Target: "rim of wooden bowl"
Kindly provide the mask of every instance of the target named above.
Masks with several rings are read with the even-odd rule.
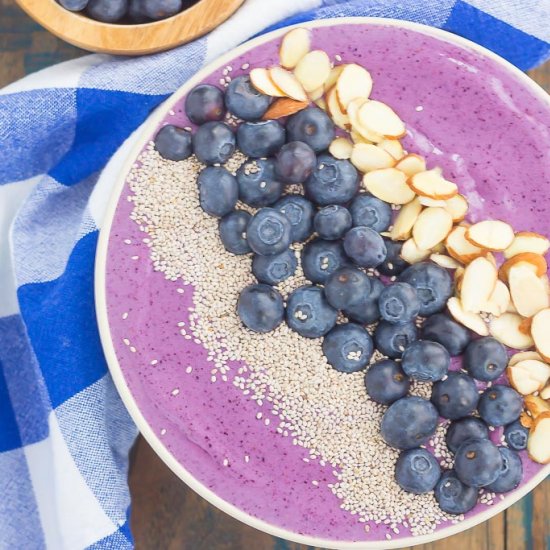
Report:
[[[164,51],[193,40],[205,34],[226,20],[240,7],[244,0],[201,0],[178,14],[163,20],[149,23],[130,25],[105,23],[91,19],[79,13],[66,10],[54,0],[16,0],[17,4],[34,20],[53,34],[71,44],[90,51],[123,55],[136,55],[154,53]]]

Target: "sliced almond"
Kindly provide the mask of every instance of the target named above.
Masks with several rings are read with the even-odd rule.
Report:
[[[379,147],[386,151],[397,161],[403,158],[405,154],[402,146],[399,140],[395,139],[385,139],[378,144],[378,148]]]
[[[537,351],[545,361],[550,362],[550,307],[537,313],[533,318],[531,328],[531,334]]]
[[[533,270],[519,263],[512,267],[509,272],[508,277],[511,297],[519,314],[525,317],[531,317],[540,311],[550,306],[549,299],[544,284]]]
[[[286,94],[282,90],[277,87],[271,78],[269,70],[264,68],[253,68],[250,73],[250,79],[253,86],[261,93],[274,97],[284,97]]]
[[[331,71],[331,64],[328,55],[323,50],[315,50],[308,53],[300,59],[294,70],[294,75],[301,84],[303,88],[306,92],[311,92],[322,86],[323,86]]]
[[[529,457],[537,463],[546,464],[550,462],[550,412],[543,412],[534,420],[529,433],[527,445],[527,450]]]
[[[384,136],[376,133],[362,126],[358,117],[359,110],[368,100],[364,98],[361,97],[351,100],[347,107],[347,113],[353,131],[360,135],[365,140],[371,143],[380,143],[384,141]]]
[[[542,389],[540,393],[540,397],[545,400],[550,400],[550,385],[547,385],[546,387]]]
[[[519,330],[524,334],[530,335],[531,333],[532,317],[528,317],[523,319],[519,326]]]
[[[527,359],[507,367],[507,375],[512,386],[522,395],[528,395],[541,390],[546,384],[550,378],[550,366],[541,361],[533,359]]]
[[[372,194],[379,199],[392,204],[396,204],[400,205],[405,204],[413,200],[415,196],[414,192],[406,185],[406,177],[404,173],[394,168],[386,168],[384,169],[374,170],[365,174],[363,178],[363,186]]]
[[[499,276],[504,282],[508,282],[509,273],[512,267],[517,266],[521,266],[530,268],[533,271],[540,277],[546,275],[548,267],[545,258],[541,255],[529,252],[525,252],[514,256],[502,264],[499,270]]]
[[[402,138],[406,133],[405,125],[391,107],[379,101],[373,100],[369,100],[361,106],[358,112],[358,116],[360,125],[368,130],[381,135],[387,138]],[[339,83],[342,77],[341,75]]]
[[[492,252],[488,252],[485,256],[485,258],[491,262],[494,266],[496,268],[497,268],[497,264],[496,259],[493,253]]]
[[[490,298],[495,288],[497,277],[497,271],[494,265],[484,257],[474,259],[467,267],[466,266],[461,288],[461,298],[462,304],[465,310],[470,312],[479,313]]]
[[[325,91],[335,86],[340,75],[346,66],[347,65],[337,65],[332,68],[330,73],[324,84]]]
[[[316,89],[312,91],[307,94],[309,99],[314,102],[318,100],[322,97],[324,96],[325,89],[324,86],[321,86]]]
[[[400,170],[405,173],[408,178],[416,174],[426,171],[426,163],[424,158],[419,155],[412,153],[410,153],[405,156],[397,163],[396,168]]]
[[[481,311],[491,314],[498,317],[507,311],[510,301],[510,293],[508,287],[501,280],[497,280],[495,287],[487,303],[481,307]]]
[[[510,357],[508,365],[510,368],[522,361],[529,360],[533,360],[542,361],[541,356],[537,352],[533,351],[527,351],[523,352],[519,352]]]
[[[550,240],[544,236],[537,233],[529,232],[517,232],[512,243],[504,252],[504,257],[508,259],[518,254],[528,252],[543,255],[547,253],[550,247]]]
[[[365,173],[374,170],[384,168],[389,168],[394,166],[396,162],[394,158],[386,151],[373,144],[359,143],[353,145],[353,148],[350,159],[352,164],[359,170]]]
[[[547,294],[550,296],[550,280],[547,274],[543,274],[540,278],[541,281],[545,289]]]
[[[465,311],[459,299],[455,297],[450,297],[447,303],[448,309],[452,317],[459,323],[478,334],[482,336],[487,336],[489,333],[488,325],[484,322],[481,316],[476,313]]]
[[[432,247],[432,253],[438,254],[442,254],[446,252],[444,242],[441,242]]]
[[[456,184],[445,179],[442,175],[439,170],[433,169],[417,173],[411,176],[408,181],[409,186],[419,195],[439,200],[446,200],[451,198],[459,192]]]
[[[468,241],[466,240],[465,235],[467,228],[462,226],[455,226],[448,236],[445,243],[449,254],[461,263],[467,264],[479,257],[485,256],[488,252],[478,247],[473,245]]]
[[[511,348],[522,350],[532,347],[534,343],[531,337],[522,333],[519,329],[522,319],[521,315],[506,312],[499,317],[493,318],[490,322],[489,329],[492,336],[503,344]]]
[[[400,209],[390,232],[390,237],[394,240],[407,240],[411,235],[412,229],[419,215],[422,210],[422,206],[417,197],[410,202],[406,204]]]
[[[351,143],[348,139],[343,137],[339,137],[332,141],[329,147],[329,151],[335,158],[340,159],[348,159],[352,156],[352,152],[354,148],[354,144]]]
[[[346,130],[350,124],[350,120],[347,114],[343,113],[338,102],[335,89],[333,86],[327,93],[325,97],[326,101],[327,111],[333,120],[336,125],[342,129]]]
[[[307,95],[302,85],[292,73],[280,67],[273,67],[269,69],[269,76],[277,88],[286,96],[299,101],[308,101]]]
[[[355,64],[347,64],[338,77],[336,84],[337,98],[344,113],[347,109],[348,105],[353,99],[360,98],[368,98],[372,90],[373,83],[371,75],[365,68]]]
[[[311,39],[310,30],[303,28],[296,28],[291,30],[283,37],[279,52],[280,62],[281,66],[287,69],[293,69],[304,56],[309,52]]]
[[[456,269],[454,276],[454,280],[455,286],[457,293],[460,293],[464,274],[466,268],[460,267]]]
[[[522,411],[520,415],[519,422],[520,420],[521,425],[529,429],[532,427],[533,423],[533,419],[526,411]]]
[[[428,207],[421,212],[412,230],[413,237],[417,245],[421,249],[431,249],[439,243],[444,241],[452,228],[453,224],[451,215],[444,208]],[[496,269],[495,271],[495,280],[496,278]]]
[[[542,397],[531,395],[525,396],[524,402],[526,409],[530,412],[531,416],[535,419],[541,414],[545,412],[550,412],[550,406]]]
[[[306,101],[297,101],[286,97],[282,97],[275,100],[264,114],[262,118],[263,120],[278,119],[284,117],[289,116],[306,108],[310,104]]]
[[[430,250],[422,250],[418,248],[414,240],[415,239],[410,238],[403,243],[401,250],[400,255],[404,260],[410,264],[414,264],[424,260],[428,258],[431,252]]]
[[[326,112],[327,110],[327,105],[326,101],[324,97],[322,97],[314,101],[314,103],[321,109]]]
[[[431,207],[436,207],[445,208],[446,206],[446,201],[442,200],[438,200],[430,198],[429,197],[419,196],[420,203],[424,206]]]
[[[461,194],[457,194],[452,198],[445,200],[446,204],[445,208],[448,210],[452,217],[454,222],[456,223],[464,220],[468,210],[468,203],[465,197]]]
[[[430,255],[430,260],[438,265],[447,269],[457,269],[462,266],[458,261],[451,257],[444,254],[435,253]]]
[[[466,233],[466,239],[475,245],[488,250],[497,251],[505,250],[512,242],[514,238],[513,228],[505,222],[498,220],[486,220],[477,223],[469,227]]]

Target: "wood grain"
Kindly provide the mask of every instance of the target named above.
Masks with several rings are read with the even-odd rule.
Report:
[[[54,0],[16,0],[23,10],[49,31],[74,45],[87,50],[98,52],[127,55],[153,53],[166,50],[190,41],[210,31],[228,18],[245,0],[201,0],[177,15],[161,21],[137,25],[122,25],[103,23],[64,9]]]

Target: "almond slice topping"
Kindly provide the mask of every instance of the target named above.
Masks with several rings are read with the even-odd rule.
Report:
[[[364,175],[363,180],[363,186],[372,194],[379,199],[389,203],[401,205],[409,202],[413,200],[415,196],[414,192],[406,185],[406,176],[400,171],[394,168],[386,168],[384,169],[374,170]]]
[[[422,210],[422,206],[417,197],[410,202],[404,205],[400,210],[395,220],[392,228],[390,232],[390,236],[392,240],[406,240],[410,238],[412,229],[419,215]]]
[[[446,206],[446,201],[442,200],[438,200],[423,196],[419,196],[420,203],[424,206],[445,208]]]
[[[404,242],[401,249],[400,256],[407,262],[411,264],[415,264],[428,258],[431,252],[430,250],[422,250],[418,248],[413,238],[410,238]]]
[[[519,314],[525,317],[530,317],[542,310],[550,306],[549,299],[544,284],[534,271],[520,263],[511,268],[508,275],[510,288],[510,293],[515,306]]]
[[[371,75],[365,68],[355,64],[347,64],[338,77],[336,84],[336,88],[338,100],[343,111],[346,112],[348,105],[353,99],[360,98],[368,98],[372,90],[373,83]]]
[[[550,398],[550,385],[547,385],[540,393],[540,397],[545,400],[549,400]]]
[[[512,366],[508,366],[507,375],[512,386],[522,395],[527,395],[541,390],[550,378],[550,367],[541,361],[532,359],[527,359],[516,363]]]
[[[547,263],[544,257],[541,255],[529,252],[516,255],[502,264],[499,270],[499,278],[505,282],[507,282],[509,277],[509,273],[512,267],[517,266],[527,267],[537,274],[540,277],[546,275],[547,271]]]
[[[284,97],[286,94],[276,86],[272,79],[268,70],[264,68],[253,68],[250,73],[250,79],[253,86],[261,93],[274,97]]]
[[[325,89],[327,90],[335,86],[340,75],[343,70],[347,65],[343,64],[344,65],[338,65],[333,67],[329,75],[324,84]]]
[[[465,269],[464,267],[460,267],[458,268],[457,268],[454,274],[454,281],[456,292],[458,295],[460,293]]]
[[[525,410],[521,412],[519,420],[522,426],[523,426],[529,429],[532,427],[533,423],[533,419],[529,414],[529,413]]]
[[[458,322],[481,336],[487,336],[489,333],[488,325],[484,322],[481,316],[476,313],[465,311],[459,299],[455,297],[450,297],[447,303],[448,309],[452,317]]]
[[[397,161],[403,158],[405,154],[402,146],[399,140],[393,139],[385,139],[378,144],[378,146],[387,152]]]
[[[506,249],[512,242],[514,238],[513,228],[505,222],[498,220],[485,220],[469,227],[465,236],[471,243],[482,248],[494,251],[501,251]]]
[[[449,211],[455,223],[464,220],[468,210],[468,203],[465,197],[461,194],[457,194],[452,198],[445,200],[446,204],[445,208]]]
[[[332,141],[329,147],[329,151],[335,158],[345,160],[343,159],[348,159],[352,156],[352,152],[354,148],[354,146],[348,139],[343,137],[339,137]]]
[[[541,355],[544,360],[550,362],[550,307],[537,313],[533,318],[531,328],[531,334],[534,341],[537,352]]]
[[[435,253],[430,255],[430,260],[438,265],[447,269],[457,269],[462,266],[458,261],[451,257],[444,254]]]
[[[532,347],[534,343],[532,338],[528,335],[523,334],[519,329],[522,319],[520,315],[513,313],[506,312],[499,317],[492,318],[489,326],[490,334],[496,339],[506,346],[516,349],[523,350]]]
[[[482,306],[481,311],[491,314],[498,317],[507,311],[511,299],[509,289],[501,280],[497,280],[495,287],[487,303]]]
[[[284,97],[282,97],[275,100],[264,114],[262,118],[264,120],[276,119],[292,115],[306,108],[310,104],[307,102],[303,102]]]
[[[404,123],[394,111],[387,105],[379,101],[373,100],[369,100],[361,106],[358,112],[358,116],[360,125],[368,130],[381,135],[387,138],[402,138],[406,133],[406,129]]]
[[[416,174],[426,171],[426,163],[424,158],[419,155],[413,153],[409,153],[401,159],[395,167],[405,173],[408,178]]]
[[[286,96],[299,101],[308,101],[308,97],[301,84],[293,74],[286,70],[280,67],[272,67],[269,71],[269,76],[277,88]]]
[[[412,175],[408,181],[409,186],[419,195],[438,200],[446,200],[451,198],[459,192],[456,184],[445,179],[441,174],[440,170],[436,169],[432,169]]]
[[[413,237],[419,249],[431,249],[439,243],[445,240],[452,228],[453,224],[451,215],[443,208],[428,207],[421,212],[412,230]],[[496,278],[496,269],[495,271],[495,280]]]
[[[331,71],[331,64],[328,55],[323,50],[315,50],[308,53],[300,59],[294,70],[294,75],[307,92],[311,92],[321,86],[323,86]]]
[[[478,314],[489,300],[495,288],[497,277],[497,271],[493,264],[485,258],[481,257],[471,262],[465,269],[464,275],[461,288],[461,300],[465,311],[470,311]]]
[[[531,232],[520,232],[515,234],[513,242],[504,252],[504,257],[508,259],[518,254],[528,252],[543,255],[547,253],[550,248],[550,243],[549,239],[542,235]]]
[[[531,427],[527,444],[527,451],[530,458],[536,462],[543,464],[546,464],[550,462],[550,412],[543,412],[535,419]]]
[[[389,168],[394,166],[396,162],[394,158],[386,151],[373,144],[358,143],[353,146],[350,160],[357,169],[365,173],[374,170],[384,168]]]
[[[523,352],[519,352],[510,357],[508,365],[510,368],[522,361],[529,360],[533,360],[542,361],[541,356],[537,352],[533,351],[527,351]]]
[[[346,130],[350,124],[350,120],[347,114],[343,113],[338,102],[335,89],[333,86],[327,93],[325,97],[326,101],[327,112],[331,117],[336,125],[340,128]]]
[[[347,113],[353,130],[357,133],[365,140],[372,143],[379,143],[384,141],[384,136],[376,133],[362,126],[359,120],[358,114],[359,110],[368,100],[364,98],[360,97],[352,100],[347,107]]]
[[[295,28],[286,33],[282,40],[279,52],[280,62],[281,66],[287,69],[293,69],[304,56],[309,52],[310,48],[311,35],[309,30],[304,28]]]
[[[545,412],[550,412],[550,406],[542,397],[531,395],[525,396],[524,402],[525,406],[533,418],[535,419],[541,414]]]
[[[488,252],[478,247],[473,245],[468,241],[466,240],[465,235],[467,228],[462,226],[455,226],[448,236],[445,243],[449,254],[450,255],[461,263],[467,264],[479,257],[485,256]]]
[[[325,90],[325,88],[322,84],[321,86],[314,90],[310,92],[308,92],[308,96],[310,100],[315,102],[316,101],[323,97]]]

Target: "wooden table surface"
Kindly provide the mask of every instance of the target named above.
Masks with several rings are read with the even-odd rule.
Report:
[[[158,458],[141,437],[133,450],[130,478],[130,486],[133,498],[132,513],[132,526],[137,549],[150,550],[305,550],[314,548],[288,542],[262,533],[235,520],[212,506],[184,485]],[[447,540],[415,547],[419,550],[445,550],[459,548],[470,550],[550,550],[550,481],[548,480],[514,506],[485,523]],[[34,23],[14,5],[13,0],[0,0],[0,87],[30,73],[58,62],[80,56],[84,52],[60,41]],[[550,62],[529,74],[550,93]]]

